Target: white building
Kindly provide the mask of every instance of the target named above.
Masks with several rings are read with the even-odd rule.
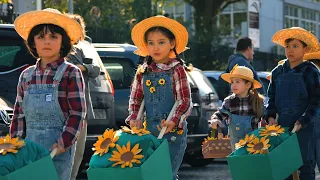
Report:
[[[217,25],[220,26],[223,24],[231,29],[230,36],[234,38],[234,43],[230,46],[235,46],[236,37],[243,36],[248,36],[248,2],[258,1],[260,6],[260,11],[258,15],[259,19],[259,27],[260,34],[257,38],[260,43],[258,50],[262,52],[275,52],[283,54],[283,49],[271,42],[271,38],[274,33],[281,29],[295,26],[299,26],[310,31],[318,37],[320,37],[320,3],[313,0],[249,0],[246,2],[242,2],[231,4],[218,15]],[[186,21],[192,21],[192,16],[194,9],[189,5],[180,0],[175,0],[176,5],[172,6],[165,6],[164,11],[169,14],[170,17]]]

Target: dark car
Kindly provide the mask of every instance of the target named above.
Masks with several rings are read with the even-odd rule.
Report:
[[[5,135],[9,134],[9,128],[12,116],[13,116],[13,109],[9,107],[12,107],[9,102],[5,101],[4,98],[0,97],[0,136],[7,136]]]
[[[215,111],[218,105],[218,97],[210,83],[199,69],[194,68],[193,72],[188,73],[188,78],[191,88],[191,94],[193,102],[193,108],[191,114],[187,119],[188,125],[188,136],[187,141],[188,143],[186,153],[184,160],[192,166],[205,166],[212,161],[204,159],[201,153],[201,145],[205,137],[208,137],[208,122],[206,116],[208,116]],[[111,77],[115,91],[115,117],[119,126],[125,125],[124,121],[128,115],[128,104],[130,93],[130,88],[134,78],[137,66],[140,62],[140,57],[132,53],[137,49],[135,46],[127,44],[117,44],[97,43],[93,43]]]
[[[89,80],[89,86],[90,86],[92,102],[95,115],[95,119],[88,119],[88,134],[86,144],[86,149],[84,157],[83,164],[87,162],[93,153],[92,150],[93,144],[96,140],[98,135],[100,135],[104,132],[106,128],[116,128],[114,116],[114,99],[113,94],[114,92],[109,74],[104,67],[98,54],[89,42],[82,43],[83,49],[86,57],[91,58],[94,63],[100,65],[100,75],[96,78]],[[0,24],[0,81],[0,96],[8,103],[10,108],[13,108],[17,92],[17,85],[19,77],[22,71],[29,66],[35,64],[36,59],[29,54],[22,38],[16,32],[12,24]]]

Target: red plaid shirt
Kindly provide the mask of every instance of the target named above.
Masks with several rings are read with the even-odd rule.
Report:
[[[75,143],[77,136],[82,128],[82,121],[85,117],[86,113],[85,92],[84,80],[80,69],[73,65],[69,65],[64,73],[58,88],[58,101],[66,119],[64,130],[58,140],[59,144],[66,149]],[[25,78],[26,74],[24,70],[21,75],[17,87],[17,95],[16,102],[14,106],[14,113],[11,124],[10,131],[12,138],[17,136],[25,138],[26,134],[25,129],[25,116],[23,112],[22,105],[24,94],[26,87],[27,83]],[[64,59],[59,59],[59,60],[49,63],[44,71],[41,70],[40,61],[37,61],[35,70],[32,76],[31,84],[53,84],[53,77],[55,76],[57,69],[64,61]]]
[[[184,121],[190,113],[192,105],[190,87],[184,67],[180,65],[178,61],[174,59],[170,59],[167,64],[159,64],[153,63],[148,67],[150,71],[155,72],[160,72],[169,70],[174,67],[173,73],[172,82],[173,91],[175,100],[179,102],[177,107],[174,111],[171,121],[174,121],[177,125],[179,122],[179,128],[182,129]],[[129,115],[126,120],[127,124],[130,120],[136,120],[139,109],[142,101],[144,97],[143,92],[143,75],[140,73],[136,73],[136,77],[134,81],[131,89],[131,93],[129,103]],[[146,64],[142,65],[146,67]]]

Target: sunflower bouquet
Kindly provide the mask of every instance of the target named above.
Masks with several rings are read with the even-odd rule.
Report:
[[[219,132],[217,137],[214,137],[215,133],[215,129],[213,129],[211,137],[209,137],[205,138],[202,144],[202,152],[203,156],[205,159],[212,158],[224,158],[228,156],[232,151],[231,152],[230,138],[227,136],[223,137],[223,134]]]
[[[141,179],[149,179],[147,178],[143,178],[140,173],[145,169],[150,169],[145,171],[152,171],[152,169],[161,164],[156,162],[155,158],[163,162],[164,161],[159,159],[165,159],[164,163],[165,167],[159,167],[162,168],[166,168],[171,172],[170,158],[166,159],[169,155],[167,151],[167,142],[156,138],[146,129],[146,123],[142,129],[123,127],[116,131],[112,129],[108,129],[101,135],[93,146],[94,153],[89,163],[88,176],[89,179],[95,179],[98,177],[104,177],[107,173],[109,179],[115,179],[119,180],[124,179]]]
[[[298,169],[302,164],[302,160],[299,146],[296,134],[288,131],[288,128],[284,128],[276,125],[270,126],[267,125],[248,134],[235,145],[236,150],[229,155],[227,159],[232,176],[235,180],[239,179],[253,180],[257,179],[266,180],[284,179]]]
[[[43,179],[44,174],[48,176],[46,179],[52,180],[58,178],[54,165],[49,155],[49,151],[43,147],[31,141],[21,139],[17,138],[11,138],[9,134],[4,137],[0,137],[0,179],[35,179],[33,180]]]

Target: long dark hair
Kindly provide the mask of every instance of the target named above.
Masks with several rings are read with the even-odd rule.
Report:
[[[166,28],[158,26],[154,27],[153,27],[147,30],[144,36],[144,40],[146,44],[148,41],[148,37],[149,33],[154,32],[160,32],[170,40],[170,42],[174,41],[175,40],[175,36],[174,35],[171,31]],[[177,52],[175,47],[172,49],[176,56],[176,59],[179,61],[182,66],[186,67],[185,64],[186,63],[182,60]],[[150,56],[146,56],[144,60],[144,63],[148,63],[146,64],[149,65],[152,63],[152,57]],[[146,72],[147,68],[145,71]]]

